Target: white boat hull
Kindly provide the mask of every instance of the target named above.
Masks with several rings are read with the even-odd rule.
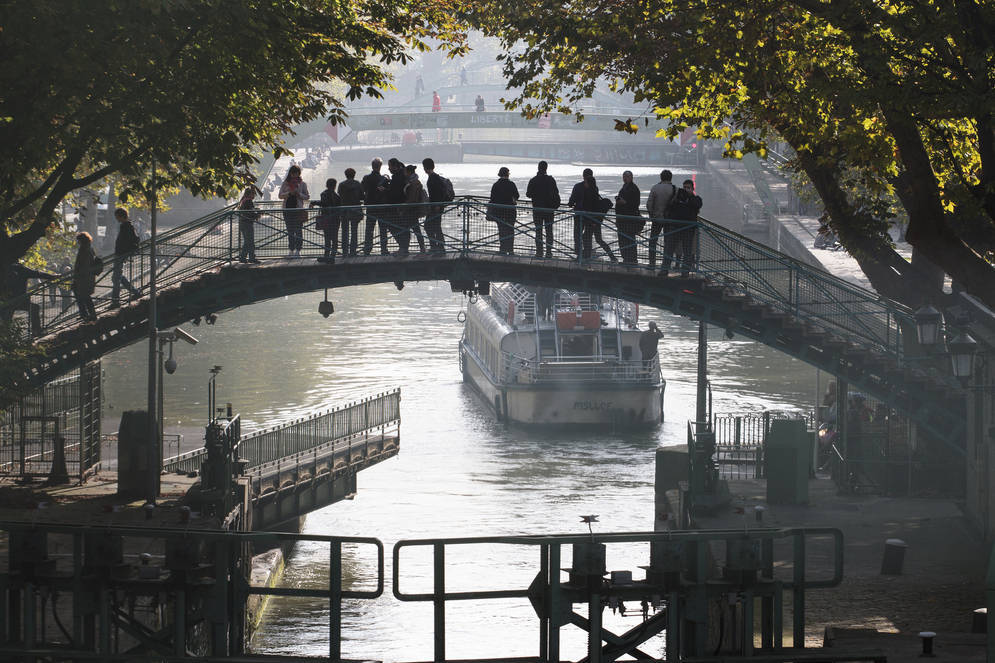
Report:
[[[571,426],[646,429],[656,427],[663,421],[663,387],[659,384],[618,384],[607,382],[572,385],[560,384],[494,384],[472,355],[464,351],[462,359],[464,370],[464,380],[472,384],[500,419],[519,424],[542,426]]]

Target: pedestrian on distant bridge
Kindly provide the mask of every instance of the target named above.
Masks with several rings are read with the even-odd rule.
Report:
[[[510,180],[510,170],[506,167],[501,167],[498,172],[499,179],[492,185],[487,212],[488,218],[497,223],[499,240],[499,252],[503,255],[514,255],[514,244],[516,213],[515,206],[519,198],[519,194],[516,184]]]
[[[347,208],[342,211],[341,219],[342,229],[342,256],[356,256],[358,249],[358,228],[363,215],[362,204],[364,197],[364,190],[362,184],[355,179],[356,171],[352,168],[347,168],[344,172],[346,179],[339,183],[337,191],[339,195],[341,207]]]
[[[475,100],[475,112],[485,112],[485,102],[482,96],[478,94]]]
[[[553,245],[553,227],[555,210],[562,204],[555,179],[547,173],[548,163],[544,160],[537,163],[537,175],[531,178],[527,186],[526,196],[532,200],[535,235],[536,258],[551,258]],[[545,244],[542,238],[545,230]]]
[[[306,205],[310,198],[307,186],[301,176],[301,168],[296,164],[291,166],[278,194],[279,198],[284,201],[284,218],[288,239],[288,257],[299,257],[303,244],[303,226],[307,218]]]
[[[378,206],[385,204],[388,181],[386,177],[381,174],[382,162],[381,158],[373,158],[371,165],[372,171],[365,175],[361,183],[366,204],[366,214],[365,237],[363,253],[368,256],[372,251],[374,232],[374,227],[379,226],[380,255],[388,255],[387,229],[384,218],[384,208]]]
[[[425,90],[423,79],[421,74],[419,73],[416,78],[415,85],[415,97],[419,97],[424,94],[424,88]]]
[[[619,241],[619,250],[623,263],[634,265],[637,261],[637,238],[639,234],[644,229],[645,223],[640,214],[640,189],[634,184],[632,171],[627,170],[622,173],[623,184],[616,197],[616,224]]]
[[[440,112],[442,107],[442,101],[437,91],[433,91],[432,112]]]

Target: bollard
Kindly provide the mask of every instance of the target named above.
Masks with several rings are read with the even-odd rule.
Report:
[[[973,611],[971,633],[987,633],[987,608],[978,608]]]
[[[922,657],[934,657],[933,648],[933,644],[936,633],[931,631],[923,631],[918,634],[922,641],[922,651],[920,655]]]
[[[905,542],[900,539],[887,539],[885,543],[885,549],[882,564],[881,575],[901,575],[903,566],[905,552],[908,546]]]

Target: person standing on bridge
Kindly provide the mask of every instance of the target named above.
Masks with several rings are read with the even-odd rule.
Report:
[[[547,173],[548,165],[544,160],[537,163],[537,175],[531,178],[527,186],[526,196],[532,200],[535,235],[536,258],[551,258],[553,245],[553,226],[555,210],[559,207],[561,201],[555,179]],[[543,232],[545,228],[546,239],[544,252]]]
[[[631,171],[627,170],[622,173],[623,184],[616,197],[616,223],[620,246],[619,249],[623,263],[636,264],[637,260],[637,236],[643,230],[645,223],[642,219],[639,211],[640,201],[640,191],[633,181],[633,175]]]
[[[582,180],[574,185],[570,196],[566,205],[574,209],[574,222],[573,235],[575,252],[579,260],[583,255],[583,230],[585,218],[583,213],[584,209],[584,204],[585,182],[588,177],[593,177],[593,171],[589,168],[585,168],[582,172]]]
[[[255,255],[254,226],[259,217],[259,212],[255,210],[254,199],[256,192],[255,186],[250,186],[245,189],[238,206],[239,231],[241,238],[240,250],[238,259],[240,263],[260,263]]]
[[[475,100],[475,112],[485,112],[485,102],[482,96],[478,94]]]
[[[371,165],[372,171],[365,175],[361,183],[366,204],[366,219],[364,248],[363,253],[368,256],[372,251],[374,231],[375,226],[379,226],[380,255],[388,256],[387,231],[384,219],[384,208],[379,206],[384,205],[388,181],[386,177],[381,174],[382,162],[381,158],[373,158]]]
[[[96,315],[92,296],[95,290],[96,279],[102,269],[102,264],[92,248],[92,236],[87,232],[81,232],[76,235],[78,249],[73,268],[72,277],[72,289],[78,306],[81,319],[85,321],[96,321]]]
[[[362,216],[362,203],[364,196],[364,190],[362,184],[355,179],[356,171],[352,168],[347,168],[344,172],[346,179],[339,183],[338,190],[341,206],[347,208],[342,213],[341,221],[342,225],[342,256],[356,256],[358,248],[358,229]]]
[[[658,239],[661,231],[665,231],[664,244],[664,251],[668,256],[672,255],[674,242],[673,235],[673,225],[667,222],[670,212],[670,206],[677,189],[672,182],[672,172],[668,170],[663,170],[660,175],[660,182],[651,188],[646,204],[651,223],[651,228],[649,240],[649,267],[654,270],[656,263],[656,252]],[[669,258],[667,264],[669,268]]]
[[[416,78],[415,85],[415,98],[419,97],[424,94],[424,84],[423,79],[421,74],[419,73]]]
[[[288,174],[281,186],[278,196],[284,203],[284,219],[287,231],[289,252],[287,257],[299,257],[303,244],[303,226],[307,217],[306,204],[310,199],[307,186],[301,176],[301,168],[295,164],[290,167]]]
[[[465,66],[462,66],[460,72],[460,86],[464,86],[468,85],[468,78]]]
[[[519,198],[519,194],[516,184],[510,180],[510,170],[506,167],[501,167],[498,172],[499,179],[492,185],[487,212],[488,217],[498,225],[499,251],[502,255],[514,255],[514,243],[516,212],[515,206]]]
[[[138,248],[140,241],[138,234],[128,217],[128,211],[124,208],[116,208],[113,215],[118,223],[118,232],[115,242],[115,252],[112,275],[111,308],[119,308],[120,291],[122,284],[128,290],[131,297],[136,300],[140,297],[140,293],[123,273],[125,262],[130,263],[131,254]]]
[[[442,107],[442,101],[437,91],[433,91],[432,112],[440,112]]]
[[[337,250],[339,228],[341,220],[340,210],[341,200],[336,190],[337,179],[329,178],[326,182],[326,187],[320,196],[320,202],[311,205],[319,204],[319,213],[314,227],[323,232],[324,240],[324,255],[316,260],[320,262],[327,263],[334,263]],[[343,230],[343,253],[347,253],[347,246],[348,238],[347,231]]]
[[[410,236],[410,228],[404,229],[406,221],[404,208],[405,198],[404,189],[407,183],[404,164],[395,158],[388,159],[390,178],[386,194],[386,202],[391,205],[385,217],[390,231],[398,245],[398,256],[403,257],[407,256],[409,252]]]
[[[428,209],[428,196],[416,172],[416,165],[410,164],[405,167],[405,177],[406,181],[404,192],[406,206],[404,216],[403,228],[414,233],[418,244],[420,253],[425,253],[426,249],[424,237],[421,231],[419,219],[425,215]]]
[[[605,213],[611,208],[612,203],[608,200],[601,197],[594,177],[592,175],[584,179],[583,207],[585,211],[582,238],[583,250],[585,259],[591,258],[593,253],[592,239],[596,241],[613,263],[617,260],[608,243],[603,239],[602,230]]]
[[[425,158],[422,163],[426,176],[426,187],[430,204],[424,224],[426,234],[429,240],[429,253],[436,254],[445,254],[445,240],[441,225],[443,212],[445,207],[444,203],[453,200],[455,196],[450,182],[435,172],[435,164],[433,159]]]
[[[674,254],[680,256],[679,263],[682,277],[687,278],[690,272],[697,268],[697,252],[695,248],[697,237],[697,218],[703,203],[701,197],[694,193],[694,182],[688,178],[677,191],[671,204],[670,215],[673,219],[685,222],[675,225],[675,231],[671,233],[674,237]],[[661,267],[661,273],[669,271],[671,255],[668,250]]]

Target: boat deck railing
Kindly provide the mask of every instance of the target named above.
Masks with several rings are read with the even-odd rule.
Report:
[[[548,383],[577,384],[597,382],[607,382],[625,384],[656,384],[660,382],[660,365],[657,357],[645,362],[641,360],[621,360],[614,358],[580,357],[563,357],[552,360],[546,359],[538,360],[520,357],[510,353],[503,353],[503,365],[505,369],[504,382],[523,384],[537,384]]]

